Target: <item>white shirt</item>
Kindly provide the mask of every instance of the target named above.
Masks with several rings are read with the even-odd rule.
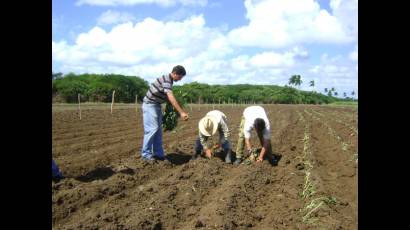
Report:
[[[270,124],[265,111],[263,107],[259,106],[252,106],[248,107],[244,110],[243,115],[245,119],[244,128],[244,135],[247,140],[251,137],[251,132],[254,127],[254,123],[255,119],[260,118],[264,120],[265,122],[265,129],[262,131],[264,139],[269,140],[271,136],[270,129]]]

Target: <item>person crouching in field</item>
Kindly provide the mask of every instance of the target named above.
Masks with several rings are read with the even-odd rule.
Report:
[[[249,106],[244,110],[240,125],[239,132],[239,136],[237,144],[236,155],[236,159],[233,165],[239,165],[243,160],[244,143],[246,146],[247,153],[251,155],[252,148],[250,140],[251,136],[251,132],[254,128],[258,136],[260,142],[262,146],[259,156],[256,160],[256,162],[262,162],[265,156],[273,165],[277,163],[272,153],[272,151],[270,139],[271,135],[270,130],[270,124],[265,111],[263,107],[259,106]]]
[[[165,160],[162,144],[162,113],[161,104],[168,100],[179,113],[182,120],[188,120],[188,113],[185,112],[178,103],[172,91],[173,82],[181,80],[186,74],[186,72],[183,66],[178,65],[173,68],[171,73],[162,76],[158,78],[152,83],[143,100],[142,108],[143,114],[144,135],[141,155],[142,159],[148,162],[152,162],[155,160]]]
[[[214,110],[207,113],[206,116],[201,119],[198,124],[199,132],[199,136],[196,141],[195,146],[195,152],[192,159],[196,159],[201,154],[204,149],[206,158],[212,158],[212,144],[210,140],[210,137],[215,135],[218,132],[219,133],[218,146],[222,146],[223,149],[226,154],[225,161],[227,163],[231,163],[231,145],[229,141],[230,131],[227,122],[227,118],[225,114],[218,110]]]

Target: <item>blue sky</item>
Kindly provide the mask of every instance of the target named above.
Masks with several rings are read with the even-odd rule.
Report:
[[[181,64],[187,69],[187,75],[181,83],[186,83],[194,81],[211,84],[237,84],[241,83],[285,85],[292,74],[301,74],[303,83],[301,89],[312,90],[308,83],[312,80],[316,82],[313,90],[321,92],[326,88],[334,87],[339,94],[355,92],[357,97],[358,72],[357,19],[358,0],[255,0],[233,1],[205,0],[84,0],[60,1],[52,0],[52,64],[53,72],[96,73],[113,73],[139,76],[150,82],[160,74],[169,72],[174,65]]]

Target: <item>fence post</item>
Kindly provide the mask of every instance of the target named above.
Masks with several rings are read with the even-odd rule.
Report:
[[[113,113],[113,107],[114,103],[115,89],[112,94],[112,98],[111,109],[111,116]]]
[[[78,102],[79,116],[80,121],[81,119],[81,113],[80,100],[80,94],[78,94]]]
[[[136,108],[136,112],[138,115],[138,95],[136,95],[135,104]]]

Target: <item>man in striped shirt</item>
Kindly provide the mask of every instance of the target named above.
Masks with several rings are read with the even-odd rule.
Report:
[[[162,143],[162,115],[161,104],[167,101],[169,101],[180,114],[182,120],[188,120],[188,115],[181,107],[178,103],[173,94],[172,89],[173,82],[181,80],[186,74],[186,72],[183,66],[178,65],[173,68],[171,73],[163,75],[155,80],[151,85],[143,100],[142,109],[143,113],[144,135],[141,155],[142,159],[147,161],[160,160],[164,160],[165,158]]]

